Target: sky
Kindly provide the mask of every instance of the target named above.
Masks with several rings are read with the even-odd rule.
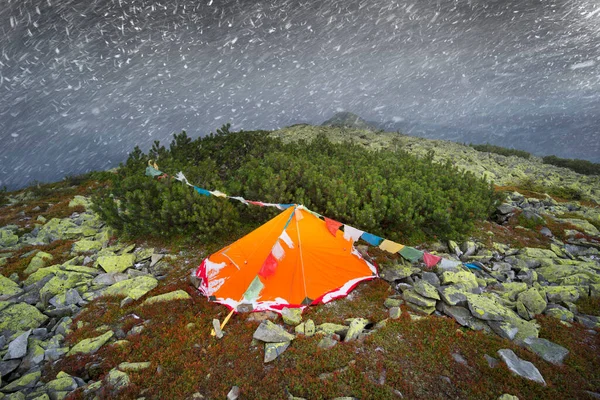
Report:
[[[87,171],[117,166],[137,144],[146,151],[156,139],[168,145],[174,133],[186,130],[191,137],[204,136],[230,121],[234,130],[275,129],[298,123],[320,124],[338,111],[351,111],[370,121],[388,122],[409,134],[477,142],[488,141],[537,153],[600,161],[600,2],[593,0],[422,0],[418,1],[346,0],[221,1],[217,0],[4,0],[0,13],[0,187],[18,188],[36,181],[51,181]]]

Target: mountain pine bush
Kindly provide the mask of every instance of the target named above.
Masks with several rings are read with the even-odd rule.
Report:
[[[359,145],[349,143],[335,144],[322,135],[309,143],[302,141],[286,144],[262,131],[232,132],[226,124],[215,133],[192,141],[185,132],[175,135],[168,149],[156,142],[146,155],[137,146],[103,193],[93,198],[96,210],[109,225],[133,237],[150,235],[164,237],[182,235],[205,241],[237,238],[277,214],[278,210],[244,205],[236,201],[199,195],[190,187],[170,177],[159,179],[144,176],[148,160],[157,161],[161,171],[173,176],[181,170],[192,184],[210,190],[219,190],[228,194],[265,202],[302,204],[314,211],[336,220],[393,240],[411,242],[432,238],[461,237],[471,230],[475,221],[487,217],[494,207],[496,200],[492,185],[468,172],[458,170],[449,163],[441,164],[433,162],[433,157],[418,158],[403,151],[369,151]]]

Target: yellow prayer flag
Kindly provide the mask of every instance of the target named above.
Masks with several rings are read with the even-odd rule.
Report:
[[[379,248],[385,251],[392,253],[396,253],[403,249],[405,246],[389,240],[385,239],[379,246]]]

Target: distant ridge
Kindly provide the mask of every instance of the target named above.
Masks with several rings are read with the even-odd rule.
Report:
[[[351,112],[338,112],[329,119],[322,123],[321,126],[342,127],[364,130],[372,131],[373,132],[381,130],[377,124],[372,122],[368,122],[357,115]]]

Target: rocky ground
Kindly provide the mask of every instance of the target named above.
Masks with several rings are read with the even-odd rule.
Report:
[[[484,225],[478,235],[463,243],[434,243],[422,248],[443,257],[442,262],[430,269],[419,263],[409,264],[397,257],[375,254],[365,245],[358,249],[379,264],[381,277],[389,284],[389,292],[378,307],[387,311],[378,319],[365,314],[345,319],[345,323],[314,321],[320,310],[306,316],[287,309],[281,318],[275,314],[257,312],[246,319],[260,324],[252,326],[254,342],[250,345],[262,349],[262,363],[271,363],[284,357],[301,337],[318,337],[318,348],[331,351],[342,343],[362,342],[379,334],[390,323],[407,315],[415,322],[430,315],[451,317],[459,326],[501,338],[537,356],[537,361],[562,367],[572,350],[540,336],[539,316],[554,318],[566,326],[583,327],[587,340],[598,343],[599,314],[581,310],[580,303],[600,297],[600,212],[598,208],[575,202],[558,202],[548,195],[526,196],[518,192],[507,192],[504,203],[498,207],[495,223]],[[11,210],[24,209],[7,225],[0,227],[0,378],[0,399],[64,399],[71,393],[72,398],[112,398],[127,392],[126,398],[144,398],[143,390],[133,395],[127,391],[133,377],[152,367],[158,375],[163,368],[153,360],[119,360],[104,374],[92,374],[93,365],[89,363],[76,374],[47,372],[64,360],[94,354],[107,347],[128,347],[133,337],[143,336],[156,320],[142,318],[128,311],[132,323],[94,326],[93,322],[76,318],[86,309],[102,298],[117,298],[117,308],[150,307],[190,300],[192,296],[204,301],[188,281],[189,266],[183,268],[186,290],[170,288],[167,277],[178,257],[164,249],[119,241],[90,208],[89,199],[80,195],[71,196],[65,216],[46,219],[44,210],[25,207],[32,199],[28,191],[10,197]],[[515,354],[511,345],[485,357],[491,369],[501,364],[517,376],[543,386],[548,384],[539,367]],[[324,382],[353,368],[351,362],[346,367],[317,375]],[[600,398],[600,386],[593,390],[581,389],[580,398]],[[231,384],[227,399],[243,398],[238,386]],[[470,365],[460,352],[450,354],[457,365]],[[526,237],[526,243],[503,240],[508,229],[511,237]],[[207,320],[215,320],[216,337],[223,337],[216,313]],[[191,391],[181,398],[207,398],[201,393]],[[78,332],[86,332],[79,341],[65,340]],[[596,188],[583,185],[583,191],[594,197]],[[503,161],[508,169],[514,169],[512,157]],[[570,174],[561,174],[564,180],[571,182]],[[402,391],[389,389],[400,399]],[[386,376],[374,380],[384,385]],[[546,167],[547,177],[553,174],[552,168]],[[512,399],[511,394],[505,393],[503,399]]]

